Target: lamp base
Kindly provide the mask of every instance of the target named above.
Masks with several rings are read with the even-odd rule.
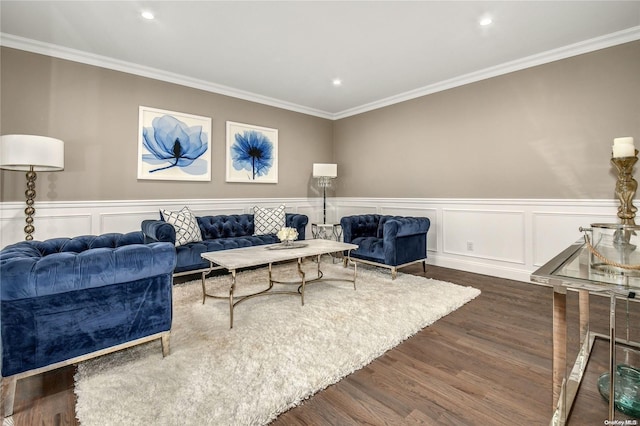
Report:
[[[25,240],[29,241],[33,240],[33,233],[35,232],[35,228],[33,224],[35,211],[34,204],[36,195],[35,186],[35,182],[37,178],[37,175],[31,166],[31,170],[26,173],[27,184],[27,188],[25,192],[27,206],[24,211],[26,216],[25,220],[26,224],[24,228],[24,232],[26,233]]]

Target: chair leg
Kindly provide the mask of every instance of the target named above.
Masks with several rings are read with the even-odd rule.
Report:
[[[162,335],[161,339],[162,351],[163,357],[169,356],[170,352],[170,335],[171,334],[167,333],[163,335]]]
[[[1,396],[0,403],[2,407],[2,418],[8,417],[13,415],[14,402],[16,387],[17,379],[14,375],[10,377],[2,377],[0,385],[1,391]]]
[[[392,280],[395,280],[397,276],[397,269],[396,267],[392,267],[391,270]]]
[[[423,272],[426,273],[426,260],[423,260],[422,262],[423,268]]]

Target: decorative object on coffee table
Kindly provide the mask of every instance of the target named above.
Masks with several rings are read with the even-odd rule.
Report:
[[[309,244],[302,242],[296,242],[295,240],[297,239],[299,234],[295,228],[287,227],[283,227],[276,235],[281,242],[280,244],[271,245],[267,245],[266,248],[270,250],[277,250],[299,248],[305,247]]]
[[[277,236],[283,245],[292,245],[294,240],[298,239],[298,233],[295,228],[287,227],[283,227],[277,232]]]

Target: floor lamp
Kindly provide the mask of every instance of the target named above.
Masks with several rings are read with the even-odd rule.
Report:
[[[331,185],[331,180],[337,177],[337,164],[315,163],[313,165],[313,177],[317,179],[318,186],[323,188],[323,224],[326,224],[326,188]]]
[[[33,223],[33,217],[35,213],[34,202],[36,196],[35,183],[37,177],[36,172],[43,171],[58,171],[64,169],[64,142],[58,139],[43,136],[27,135],[2,135],[0,139],[0,169],[19,171],[26,171],[27,187],[25,194],[26,198],[25,219],[26,225],[24,229],[26,241],[33,240],[33,234],[35,230]]]

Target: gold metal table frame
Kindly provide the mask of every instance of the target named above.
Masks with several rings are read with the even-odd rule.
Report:
[[[301,296],[301,306],[304,306],[305,298],[305,289],[308,284],[323,281],[351,282],[356,291],[357,266],[347,254],[348,263],[353,267],[353,279],[337,278],[325,278],[321,268],[321,255],[345,250],[349,252],[357,247],[357,245],[325,240],[305,240],[304,247],[287,250],[269,250],[270,246],[260,246],[226,250],[218,252],[203,253],[202,257],[210,262],[210,268],[202,272],[203,305],[207,298],[228,300],[230,313],[230,328],[233,328],[234,316],[234,308],[239,304],[254,297],[280,294]],[[243,268],[259,266],[268,266],[268,286],[257,292],[240,296],[235,295],[237,280],[237,271]],[[215,270],[226,269],[231,273],[231,279],[228,296],[221,296],[208,293],[206,287],[206,276]],[[273,276],[273,264],[297,260],[297,272],[300,279],[289,281],[275,280]],[[307,278],[307,274],[302,268],[302,263],[307,258],[315,258],[317,269],[314,277]],[[297,287],[296,291],[273,290],[274,284],[292,285]]]
[[[622,339],[616,337],[616,301],[623,298],[628,300],[629,291],[640,291],[640,278],[621,274],[607,274],[590,267],[588,249],[581,239],[531,274],[531,281],[553,286],[553,370],[552,374],[553,390],[553,415],[549,425],[555,426],[565,425],[579,388],[596,339],[602,339],[609,342],[609,354],[610,394],[608,410],[608,420],[611,425],[615,419],[615,383],[616,346],[623,345],[633,348],[640,348],[640,343]],[[567,320],[566,299],[567,291],[578,291],[579,314],[580,348],[570,372],[567,376]],[[592,332],[589,325],[589,294],[595,294],[609,297],[609,335]]]

